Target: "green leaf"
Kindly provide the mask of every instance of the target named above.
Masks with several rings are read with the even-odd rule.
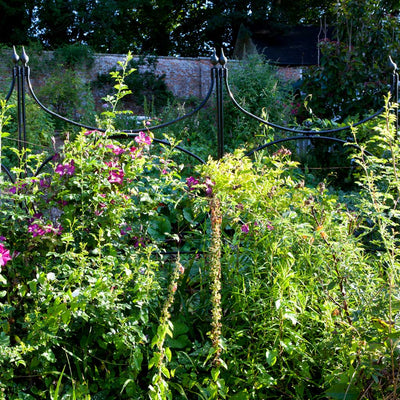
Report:
[[[278,350],[274,349],[272,350],[267,350],[266,353],[266,358],[267,362],[271,367],[275,364],[277,360]]]
[[[340,400],[356,400],[360,394],[360,390],[353,387],[349,387],[349,385],[344,383],[338,383],[330,388],[324,393],[330,398]]]
[[[10,344],[10,337],[4,332],[0,332],[0,347],[4,346],[9,346]]]
[[[65,365],[62,371],[58,380],[56,388],[54,392],[54,395],[52,396],[52,400],[57,400],[58,398],[60,388],[62,379],[64,372],[66,366]]]
[[[171,351],[169,347],[166,347],[165,350],[165,354],[167,358],[168,361],[170,362],[172,359],[172,355]]]

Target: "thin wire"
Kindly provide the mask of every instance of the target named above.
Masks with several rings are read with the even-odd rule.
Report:
[[[23,142],[32,146],[34,146],[46,149],[51,149],[51,146],[46,146],[35,143],[24,141],[19,140],[19,139],[7,137],[4,137],[3,140],[9,140],[17,142]]]

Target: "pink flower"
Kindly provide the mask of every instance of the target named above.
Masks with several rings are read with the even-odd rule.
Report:
[[[241,231],[246,234],[249,233],[249,225],[247,224],[243,224],[241,227]]]
[[[56,167],[55,172],[59,174],[60,176],[67,175],[73,175],[75,172],[74,160],[71,160],[71,162],[66,164],[60,164]]]
[[[106,149],[107,148],[111,149],[114,154],[117,155],[123,154],[125,151],[124,149],[120,147],[113,144],[108,144],[110,145],[106,145]]]
[[[139,132],[139,134],[136,138],[135,136],[135,140],[138,144],[149,145],[151,144],[152,140],[150,137],[143,132]]]
[[[12,259],[10,255],[9,250],[7,250],[0,242],[0,266],[5,266],[7,262],[11,260]]]
[[[122,169],[120,169],[116,171],[115,170],[109,171],[109,175],[108,180],[110,183],[122,184],[123,183],[124,173]]]
[[[106,133],[95,130],[89,130],[83,133],[85,134],[83,135],[88,136],[93,134],[97,134],[101,136],[105,136],[105,134]]]

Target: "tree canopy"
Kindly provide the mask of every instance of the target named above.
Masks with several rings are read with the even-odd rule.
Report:
[[[38,41],[47,49],[53,49],[62,45],[78,43],[90,45],[97,52],[125,53],[129,50],[135,53],[151,53],[159,55],[172,55],[191,56],[208,55],[211,47],[224,47],[228,54],[232,54],[237,35],[242,24],[249,26],[256,24],[284,24],[288,25],[307,24],[319,24],[322,18],[330,25],[337,23],[337,17],[343,9],[349,9],[348,3],[353,3],[355,7],[363,7],[362,1],[354,0],[335,1],[331,0],[158,0],[14,0],[0,0],[0,40],[4,45],[26,44],[32,41]],[[399,13],[399,0],[378,0],[376,12],[391,13]]]
[[[89,44],[95,51],[112,52],[149,52],[161,55],[171,55],[196,56],[209,53],[209,47],[223,45],[230,53],[241,23],[249,24],[261,21],[283,21],[287,23],[316,23],[322,15],[330,14],[332,0],[304,0],[300,1],[286,0],[232,0],[228,2],[224,0],[67,0],[13,0],[10,6],[10,0],[0,0],[0,30],[2,43],[9,45],[16,44],[25,44],[33,40],[39,41],[47,48],[51,49],[61,45],[76,43]]]

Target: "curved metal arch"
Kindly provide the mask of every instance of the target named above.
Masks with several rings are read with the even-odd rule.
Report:
[[[5,101],[8,101],[10,98],[14,90],[16,81],[16,72],[14,67],[13,72],[12,80],[8,94],[5,97]]]
[[[15,180],[10,171],[4,164],[1,164],[1,170],[6,173],[6,174],[12,183],[15,183]]]
[[[250,156],[256,152],[277,144],[286,142],[290,141],[305,140],[322,140],[331,141],[339,143],[343,145],[347,145],[356,149],[361,150],[361,147],[354,143],[350,142],[340,139],[332,137],[326,136],[320,136],[317,135],[313,136],[294,136],[286,138],[279,139],[265,144],[254,149],[246,153],[245,156]],[[366,150],[363,150],[365,154],[369,156],[373,156],[373,154]]]
[[[42,163],[36,171],[34,175],[35,177],[39,175],[42,170],[49,162],[53,160],[54,156],[55,155],[50,155],[52,156],[48,156]]]
[[[100,128],[91,126],[77,122],[62,116],[51,110],[41,103],[34,91],[32,85],[30,78],[30,70],[29,66],[26,66],[27,71],[26,76],[27,83],[29,91],[31,95],[35,101],[44,111],[60,120],[79,127],[90,130],[96,130],[101,132],[105,132],[105,129]],[[159,125],[152,126],[146,127],[146,130],[152,131],[166,127],[182,120],[190,117],[196,113],[205,106],[209,99],[213,91],[214,87],[214,79],[212,74],[211,84],[209,88],[208,92],[205,97],[201,102],[195,109],[188,113],[173,120],[164,123]],[[142,129],[134,129],[132,130],[120,130],[120,132],[128,134],[135,134],[144,130]]]
[[[265,120],[262,118],[253,114],[245,109],[238,103],[233,94],[229,85],[228,78],[228,71],[229,70],[225,69],[226,73],[224,75],[224,81],[227,92],[230,99],[233,103],[241,112],[250,117],[265,125],[284,131],[299,134],[304,134],[309,136],[322,134],[335,133],[346,130],[349,130],[354,127],[361,125],[374,118],[380,115],[384,111],[383,107],[376,112],[372,115],[361,120],[356,123],[342,127],[328,130],[299,130],[275,124]]]

